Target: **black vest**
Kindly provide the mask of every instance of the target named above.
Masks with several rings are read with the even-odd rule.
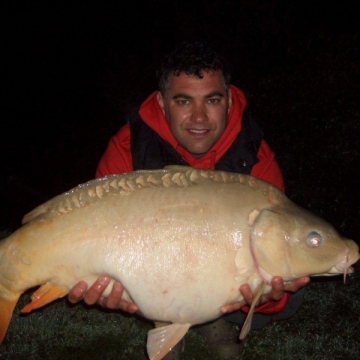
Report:
[[[147,125],[143,122],[138,113],[138,108],[134,108],[128,113],[127,120],[130,126],[130,135],[133,170],[148,169],[160,169],[167,165],[188,165],[175,150],[172,146],[165,141]],[[231,146],[215,165],[215,169],[246,174],[250,174],[253,165],[259,161],[257,157],[258,150],[263,137],[262,131],[258,125],[252,118],[248,112],[244,112],[242,122],[242,127],[240,132]]]

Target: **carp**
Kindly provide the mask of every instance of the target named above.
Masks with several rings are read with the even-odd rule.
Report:
[[[136,304],[140,315],[159,325],[148,332],[147,349],[150,360],[160,360],[181,340],[191,326],[214,320],[222,315],[221,307],[241,300],[240,285],[247,283],[257,296],[270,291],[270,281],[273,276],[282,276],[285,282],[304,276],[348,274],[353,272],[352,265],[359,260],[359,248],[355,242],[341,237],[331,225],[295,204],[273,185],[248,175],[220,171],[171,166],[163,169],[142,170],[95,179],[80,185],[40,205],[23,218],[23,225],[0,243],[0,343],[4,339],[15,306],[21,294],[33,287],[40,286],[31,297],[32,301],[23,308],[21,312],[29,312],[68,294],[69,290],[81,279],[91,284],[102,274],[121,282],[125,289],[123,298]],[[244,338],[249,330],[253,310],[252,306],[240,337]]]

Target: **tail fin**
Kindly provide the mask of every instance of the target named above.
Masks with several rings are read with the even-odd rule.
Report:
[[[0,344],[1,344],[4,338],[10,322],[13,312],[13,311],[20,296],[20,293],[19,295],[16,299],[12,300],[8,300],[6,299],[0,298]]]

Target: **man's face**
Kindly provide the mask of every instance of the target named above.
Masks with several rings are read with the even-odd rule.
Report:
[[[172,132],[177,141],[196,158],[203,156],[219,138],[223,132],[226,126],[228,113],[232,103],[231,92],[226,90],[224,86],[222,77],[220,72],[203,72],[203,78],[200,79],[192,75],[187,75],[183,72],[178,76],[171,74],[169,78],[167,91],[164,97],[158,91],[157,99]]]

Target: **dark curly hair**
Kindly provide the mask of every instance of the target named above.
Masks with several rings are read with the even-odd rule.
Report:
[[[227,89],[230,83],[230,72],[229,65],[225,59],[217,52],[208,45],[200,41],[188,42],[190,41],[183,41],[176,45],[174,49],[169,53],[165,57],[156,73],[159,89],[164,96],[167,89],[168,81],[170,74],[178,76],[183,72],[188,75],[193,75],[201,79],[203,76],[203,71],[220,71],[222,74],[225,88]]]

